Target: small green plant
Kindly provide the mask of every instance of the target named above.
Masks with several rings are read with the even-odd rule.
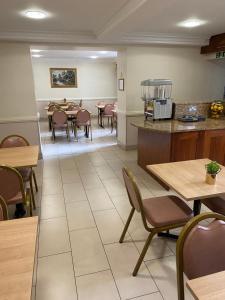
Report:
[[[216,175],[217,174],[221,171],[221,168],[219,164],[215,161],[211,161],[210,163],[206,164],[206,169],[208,174]]]

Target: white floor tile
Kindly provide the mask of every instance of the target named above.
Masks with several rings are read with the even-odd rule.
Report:
[[[86,194],[82,184],[81,182],[72,182],[74,183],[69,183],[63,184],[63,186],[65,201],[66,203],[73,202],[83,201],[87,200]]]
[[[39,257],[57,254],[70,251],[70,246],[68,230],[67,221],[65,217],[61,217],[63,218],[57,218],[45,220],[42,220],[40,223],[39,247],[38,255]]]
[[[83,183],[83,185],[86,190],[90,189],[99,188],[103,188],[103,185],[101,181],[96,173],[92,173],[94,174],[81,174],[81,179]]]
[[[66,205],[67,215],[69,228],[70,232],[72,230],[83,229],[92,227],[96,227],[91,211],[89,205],[87,201],[80,201],[82,202],[77,202],[69,203]]]
[[[70,232],[70,235],[72,251],[75,273],[76,276],[92,273],[104,270],[109,269],[109,267],[105,253],[99,236],[98,232],[96,228],[78,230]]]
[[[88,199],[89,200],[92,211],[110,209],[115,208],[107,193],[104,188],[93,188],[95,189],[90,189],[86,191]]]
[[[95,211],[94,214],[95,219],[103,244],[106,244],[118,242],[123,230],[124,226],[123,222],[122,222],[120,217],[115,209],[110,209],[112,210],[99,211]],[[126,238],[126,240],[130,239],[129,235],[127,233]]]
[[[55,255],[42,258],[39,259],[38,264],[37,282],[36,291],[36,300],[63,300],[61,299],[70,300],[76,300],[77,298],[75,284],[74,274],[73,270],[71,253],[65,253],[63,254]]]
[[[112,275],[110,271],[102,271],[104,272],[99,272],[97,273],[79,277],[76,279],[77,283],[77,288],[79,300],[98,300],[102,299],[107,300],[119,300],[120,298],[113,279]]]
[[[41,219],[47,219],[61,217],[66,216],[65,205],[64,201],[63,194],[58,194],[60,195],[44,195],[42,199],[41,210]]]
[[[116,178],[117,179],[112,179],[102,180],[105,187],[110,196],[118,196],[122,195],[127,194],[125,187],[121,182],[120,180]]]
[[[132,275],[133,270],[139,256],[139,254],[136,248],[132,242],[128,242],[121,244],[111,244],[105,246],[106,251],[113,274],[122,299],[128,299],[154,292],[158,291],[156,286],[150,274],[144,264],[141,265],[138,275],[134,278]]]

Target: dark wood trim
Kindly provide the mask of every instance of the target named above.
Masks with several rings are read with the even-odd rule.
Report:
[[[215,35],[211,37],[209,41],[209,45],[201,47],[201,52],[199,53],[204,54],[212,53],[214,52],[225,51],[225,33],[223,33],[221,34]]]

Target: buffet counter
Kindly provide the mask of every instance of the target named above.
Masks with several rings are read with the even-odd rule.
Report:
[[[225,165],[225,120],[206,119],[205,121],[197,122],[190,122],[186,123],[175,120],[156,121],[144,120],[144,118],[139,118],[141,119],[130,124],[138,128],[138,163],[142,168],[146,169],[146,165],[153,164],[187,160],[205,158],[215,160],[221,164]]]

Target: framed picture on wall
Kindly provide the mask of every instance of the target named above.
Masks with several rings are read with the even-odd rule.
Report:
[[[51,87],[54,88],[77,88],[77,69],[75,68],[50,68],[50,77]]]
[[[124,80],[125,79],[121,78],[119,79],[118,80],[118,90],[120,91],[124,91]]]

